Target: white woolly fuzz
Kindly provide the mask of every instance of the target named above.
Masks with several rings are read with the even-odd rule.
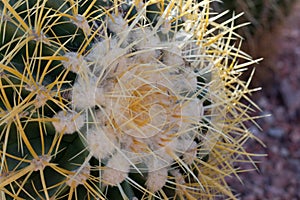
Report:
[[[107,70],[109,74],[110,75],[108,76],[117,75],[113,73],[118,73],[118,71],[123,70],[128,67],[127,62],[130,61],[123,56],[126,52],[126,50],[122,48],[116,47],[111,51],[107,52],[107,54],[103,56],[103,57],[100,63],[97,64],[100,66],[105,66],[105,70]]]
[[[78,173],[77,169],[72,175],[69,175],[68,180],[66,182],[67,185],[71,187],[75,188],[79,185],[83,185],[88,179],[90,176],[90,167],[87,163],[86,166],[79,168],[81,169]]]
[[[107,25],[109,30],[115,33],[119,33],[123,31],[128,27],[127,23],[124,19],[121,14],[117,15],[113,14],[112,13],[110,18],[109,16],[108,19]]]
[[[183,161],[189,165],[191,165],[197,157],[197,153],[198,145],[197,143],[193,141],[185,152],[184,151],[183,157]]]
[[[96,95],[95,97],[95,101],[96,105],[102,106],[106,105],[106,103],[105,92],[103,88],[96,88],[95,95]]]
[[[145,3],[143,1],[139,0],[133,0],[131,3],[135,5],[136,8],[139,13],[142,12],[143,7],[144,9]]]
[[[87,77],[89,78],[82,77],[78,77],[73,87],[72,94],[72,104],[75,108],[80,109],[87,109],[96,105],[95,96],[96,93],[98,89],[97,86],[97,81],[95,77]]]
[[[175,46],[170,49],[171,50],[165,51],[163,53],[163,63],[168,66],[177,67],[177,68],[179,67],[183,68],[185,66],[185,62],[181,54],[181,50],[177,47]]]
[[[82,128],[85,122],[85,117],[74,111],[73,112],[69,111],[60,111],[55,115],[53,116],[54,120],[55,118],[56,120],[52,122],[53,126],[54,126],[56,131],[62,133],[62,132],[65,134],[71,134]]]
[[[184,71],[180,72],[179,71],[177,75],[172,74],[171,78],[172,84],[175,90],[179,93],[185,95],[192,93],[194,93],[197,89],[197,76],[191,69],[187,68],[185,68]],[[172,73],[174,73],[173,71]]]
[[[182,114],[183,122],[186,124],[198,124],[199,122],[202,118],[204,112],[203,103],[198,98],[194,98],[194,99],[184,102],[183,101],[182,110]]]
[[[148,169],[149,172],[154,171],[162,169],[168,167],[174,162],[172,157],[166,152],[166,148],[160,147],[162,148],[160,148],[156,150],[151,154],[150,154],[146,157],[145,157],[144,161]],[[170,146],[169,143],[168,145]]]
[[[184,185],[186,183],[182,174],[179,170],[174,170],[170,171],[171,175],[173,175],[175,179],[175,181],[180,187],[180,185]]]
[[[92,155],[98,159],[102,159],[107,157],[112,154],[115,150],[117,148],[115,139],[113,136],[107,129],[103,130],[104,126],[103,128],[99,127],[95,128],[97,127],[89,129],[86,138],[88,148],[92,154]]]
[[[146,180],[146,185],[150,192],[155,192],[161,189],[166,183],[168,176],[168,169],[166,168],[161,168],[161,169],[154,171],[152,171],[148,172],[147,181]]]
[[[36,108],[40,108],[40,107],[44,106],[49,99],[49,94],[50,93],[46,94],[46,91],[41,91],[43,90],[37,92],[34,104]]]
[[[94,45],[91,51],[86,57],[86,59],[90,62],[92,62],[96,64],[101,61],[103,57],[109,50],[111,45],[110,44],[111,40],[109,39],[107,40],[106,40],[99,42],[95,44]]]
[[[167,19],[165,19],[165,20],[161,26],[160,29],[163,34],[165,34],[169,33],[169,32],[171,29],[171,21]]]
[[[174,176],[175,183],[176,187],[176,192],[180,195],[182,195],[183,191],[184,191],[186,186],[186,182],[184,177],[182,173],[177,169],[175,170],[170,171],[170,173],[173,177]]]
[[[150,29],[145,27],[145,28],[140,29],[136,29],[129,34],[133,34],[130,36],[129,35],[133,41],[137,42],[136,47],[138,49],[149,49],[154,47],[158,48],[160,43],[161,44],[160,38],[155,34]]]
[[[77,54],[79,53],[76,52],[68,52],[63,56],[68,60],[62,60],[62,63],[65,68],[68,69],[73,72],[78,74],[84,71],[88,70],[88,63],[85,61],[83,56]]]
[[[103,172],[102,178],[105,184],[112,185],[114,186],[124,181],[128,175],[130,168],[130,164],[123,155],[120,154],[122,153],[116,153],[116,154],[112,156],[112,157],[108,162]]]
[[[129,37],[129,41],[130,41],[137,44],[133,47],[137,50],[134,59],[135,57],[135,62],[144,63],[154,63],[159,56],[160,55],[159,50],[160,41],[159,37],[151,32],[148,28],[144,28],[142,29],[137,29],[131,32]]]
[[[108,162],[106,166],[110,168],[111,168],[128,173],[129,172],[129,168],[130,164],[126,158],[121,152],[118,152],[114,154]]]
[[[91,34],[91,30],[92,30],[88,23],[87,19],[82,15],[78,14],[79,15],[76,15],[72,21],[77,27],[81,28],[84,33],[88,36],[92,35]]]
[[[119,184],[125,180],[128,176],[128,173],[126,173],[122,171],[116,170],[112,168],[105,168],[104,173],[102,177],[102,180],[104,184],[108,185],[115,186]]]
[[[104,70],[107,74],[108,73],[107,77],[113,77],[117,75],[119,75],[120,71],[122,72],[128,67],[129,61],[124,55],[127,53],[127,50],[118,46],[118,42],[116,38],[111,38],[113,39],[106,40],[95,44],[91,52],[88,54],[86,59],[94,64],[94,66],[93,73],[99,75],[99,76],[103,76]]]
[[[34,159],[31,160],[30,165],[33,166],[35,172],[36,171],[42,171],[49,163],[51,159],[51,156],[47,155],[44,155],[40,156],[38,158]]]
[[[34,92],[36,96],[35,98],[34,105],[37,108],[39,108],[45,105],[48,100],[52,98],[53,95],[54,97],[54,93],[49,91],[45,87],[41,85],[35,84],[30,85],[26,84],[25,86],[24,84],[24,89],[33,93]]]

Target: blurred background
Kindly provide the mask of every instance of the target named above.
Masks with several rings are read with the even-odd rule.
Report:
[[[235,193],[239,194],[238,198],[242,200],[300,200],[300,0],[224,0],[222,4],[217,3],[213,5],[216,10],[220,11],[229,9],[237,13],[245,12],[243,16],[238,23],[250,21],[251,25],[240,29],[239,32],[245,39],[243,50],[253,56],[253,58],[265,58],[260,64],[255,66],[256,72],[252,82],[252,88],[262,87],[262,90],[253,94],[252,99],[261,107],[262,112],[255,113],[264,115],[271,114],[270,117],[258,119],[257,121],[261,129],[252,124],[248,125],[249,129],[264,143],[266,147],[264,147],[258,142],[254,140],[249,141],[245,148],[249,152],[267,154],[267,157],[254,157],[258,171],[252,171],[239,174],[243,183],[234,178],[228,180]],[[237,165],[242,169],[254,169],[250,164],[245,163]]]

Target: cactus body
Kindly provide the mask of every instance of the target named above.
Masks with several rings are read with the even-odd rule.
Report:
[[[24,1],[18,0],[14,1],[2,0],[0,4],[1,9],[0,34],[0,95],[0,191],[5,199],[212,199],[221,195],[234,199],[235,197],[226,184],[225,177],[237,173],[233,166],[244,154],[248,162],[252,162],[250,155],[242,148],[242,144],[253,135],[244,127],[243,122],[252,119],[247,113],[256,105],[246,96],[253,91],[247,88],[250,83],[239,80],[243,68],[255,62],[232,44],[240,37],[233,32],[237,28],[233,25],[237,15],[221,25],[214,21],[224,14],[211,13],[210,2],[205,0],[200,2],[186,0],[178,1],[79,1],[36,0]],[[240,65],[235,61],[239,58],[247,59],[248,63]],[[242,98],[248,100],[247,104],[240,102]]]

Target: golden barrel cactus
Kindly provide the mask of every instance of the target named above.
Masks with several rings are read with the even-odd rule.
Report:
[[[238,162],[253,162],[250,157],[254,155],[245,151],[242,145],[250,138],[254,138],[243,123],[254,119],[249,113],[258,108],[248,96],[257,89],[248,89],[251,76],[246,82],[239,79],[246,67],[256,62],[240,50],[240,36],[234,31],[241,26],[234,23],[239,16],[234,16],[222,23],[215,22],[226,13],[216,13],[210,8],[211,1],[175,0],[126,1],[122,0],[28,0],[1,0],[0,5],[0,135],[0,191],[2,199],[131,199],[213,199],[221,196],[236,199],[224,179],[229,176],[238,176],[234,165]],[[238,64],[240,58],[247,59],[246,63]]]

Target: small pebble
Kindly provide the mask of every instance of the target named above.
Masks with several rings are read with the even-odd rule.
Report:
[[[283,129],[279,128],[272,128],[267,132],[269,136],[279,139],[283,137],[285,133],[285,131]]]
[[[281,156],[286,157],[287,157],[291,154],[290,153],[287,148],[281,148],[280,151]]]

